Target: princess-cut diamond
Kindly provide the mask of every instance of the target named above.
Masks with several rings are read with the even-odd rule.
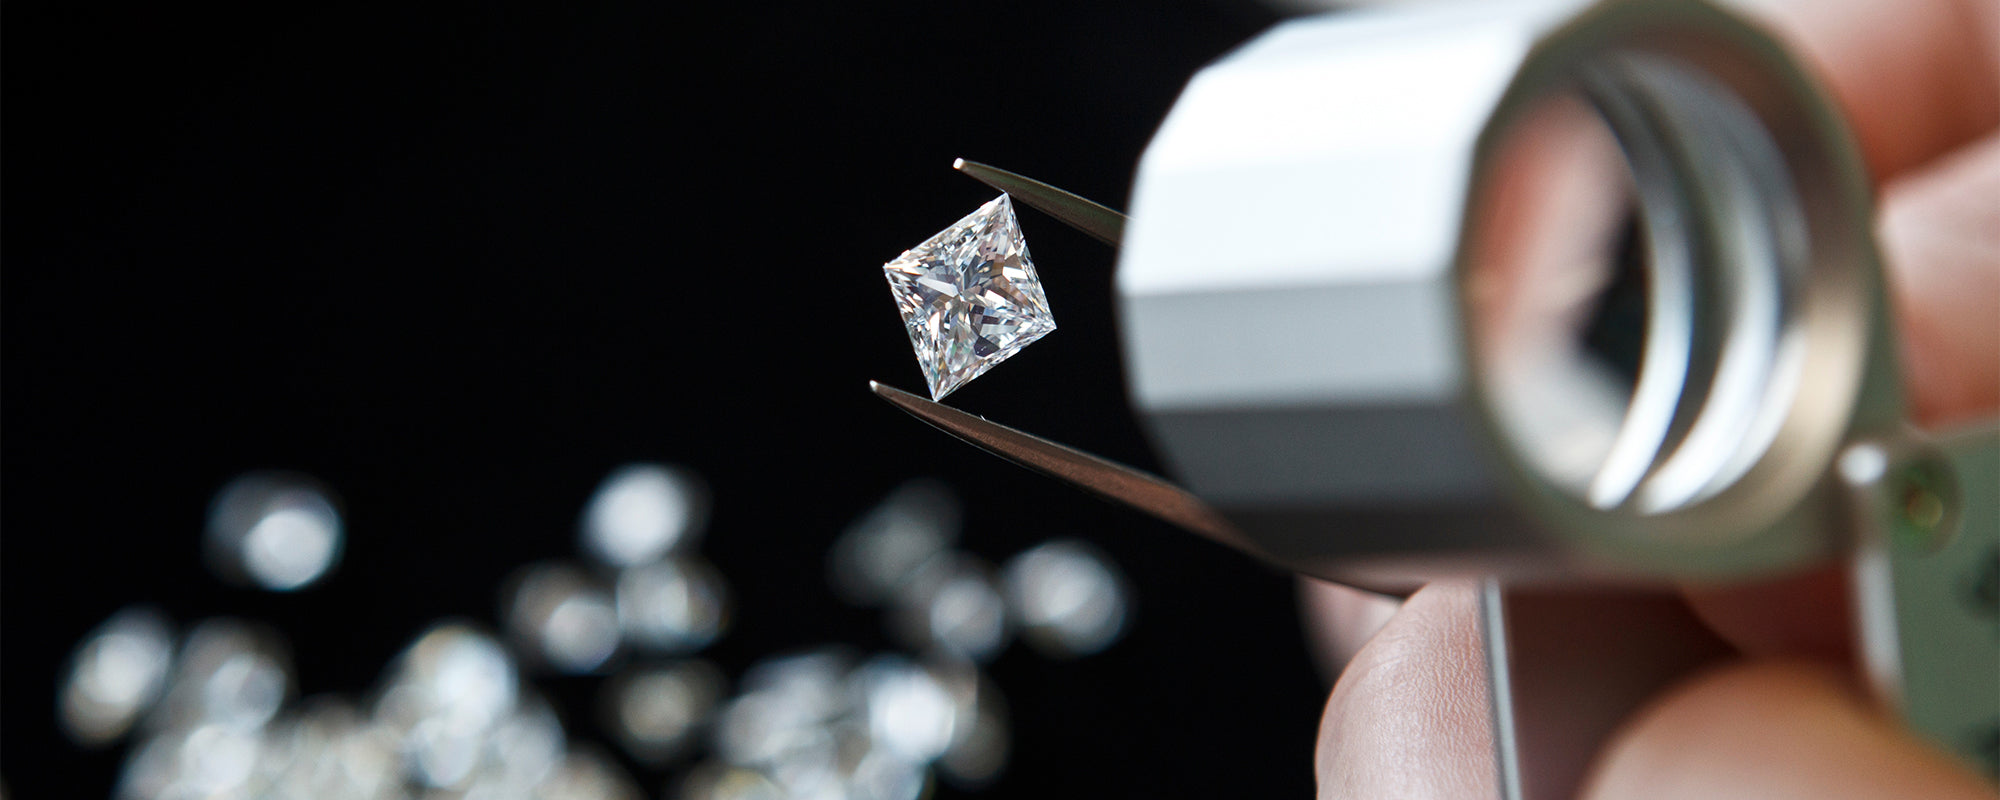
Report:
[[[1003,194],[883,267],[933,399],[940,399],[1056,328],[1044,292],[1031,260],[1008,195]]]

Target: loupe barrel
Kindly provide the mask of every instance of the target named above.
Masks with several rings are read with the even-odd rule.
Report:
[[[1133,399],[1175,475],[1230,517],[1277,562],[1333,577],[1368,569],[1731,577],[1783,571],[1828,557],[1841,548],[1825,474],[1836,449],[1858,431],[1894,426],[1901,417],[1864,172],[1828,101],[1772,39],[1724,12],[1697,2],[1471,3],[1351,14],[1285,25],[1197,76],[1142,159],[1118,282]]]

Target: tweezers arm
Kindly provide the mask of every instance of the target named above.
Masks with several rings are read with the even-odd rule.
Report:
[[[954,168],[994,188],[1007,193],[1016,199],[1114,247],[1119,246],[1127,218],[1124,214],[1098,203],[1033,179],[977,162],[959,159],[954,164]]]
[[[1120,503],[1217,542],[1254,553],[1242,535],[1216,511],[1189,492],[1157,476],[971,415],[871,380],[870,390],[896,407],[953,436],[1011,462],[1076,486],[1099,496]]]

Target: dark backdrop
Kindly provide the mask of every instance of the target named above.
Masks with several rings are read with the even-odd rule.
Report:
[[[1300,643],[1289,577],[970,450],[875,400],[864,382],[923,385],[877,265],[968,212],[993,193],[948,169],[954,156],[985,160],[1121,205],[1135,159],[1184,80],[1199,66],[1272,22],[1259,7],[1221,2],[934,1],[891,4],[463,3],[386,5],[8,4],[4,48],[4,559],[4,735],[0,771],[16,796],[104,795],[123,752],[77,750],[56,733],[53,694],[64,655],[85,631],[128,602],[153,601],[182,622],[221,613],[268,621],[289,634],[304,693],[363,691],[397,650],[440,615],[493,619],[499,582],[524,561],[571,555],[577,509],[607,469],[633,459],[687,463],[716,486],[716,520],[702,548],[737,588],[737,625],[710,653],[733,672],[769,653],[832,640],[888,648],[878,614],[834,603],[822,577],[823,551],[842,525],[907,476],[942,476],[968,496],[966,548],[995,562],[1051,535],[1082,535],[1109,551],[1137,585],[1137,624],[1111,652],[1057,664],[1017,646],[990,667],[1014,710],[1014,757],[994,796],[1304,796],[1322,691]],[[1022,219],[1062,329],[953,397],[954,405],[1135,464],[1153,463],[1124,403],[1109,297],[1110,250],[1025,209]],[[231,475],[253,468],[301,469],[326,481],[343,499],[350,536],[344,561],[323,584],[289,596],[226,588],[202,569],[197,542],[206,502]],[[543,681],[585,739],[595,678]],[[650,792],[673,775],[638,772]]]

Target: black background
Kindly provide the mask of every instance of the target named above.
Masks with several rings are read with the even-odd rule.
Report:
[[[709,654],[733,673],[762,656],[832,640],[888,649],[879,614],[835,603],[823,579],[823,552],[842,525],[908,476],[941,476],[968,497],[966,549],[996,562],[1052,535],[1084,536],[1110,553],[1137,586],[1136,627],[1109,653],[1059,664],[1017,645],[990,667],[1013,708],[1015,757],[990,796],[1305,796],[1323,690],[1301,646],[1289,577],[970,450],[869,396],[868,378],[920,391],[922,382],[877,266],[993,195],[948,167],[955,156],[992,162],[1119,206],[1144,143],[1191,72],[1274,21],[1248,3],[934,1],[892,4],[465,3],[402,5],[8,4],[5,23],[4,368],[4,734],[0,770],[15,797],[106,794],[123,751],[75,749],[55,729],[53,693],[65,655],[82,634],[127,603],[154,602],[184,624],[217,613],[271,622],[289,635],[303,693],[361,693],[402,645],[440,616],[493,621],[499,584],[524,562],[573,556],[575,515],[605,471],[633,459],[687,463],[715,485],[716,517],[701,550],[735,585],[737,625]],[[1113,252],[1027,209],[1022,219],[1061,329],[953,397],[953,405],[1134,464],[1153,464],[1124,403],[1109,291]],[[260,467],[304,470],[338,491],[350,530],[345,560],[318,586],[287,596],[226,587],[202,569],[197,542],[206,502],[231,475]],[[542,679],[571,728],[592,739],[595,678]],[[651,794],[676,773],[637,772]]]

